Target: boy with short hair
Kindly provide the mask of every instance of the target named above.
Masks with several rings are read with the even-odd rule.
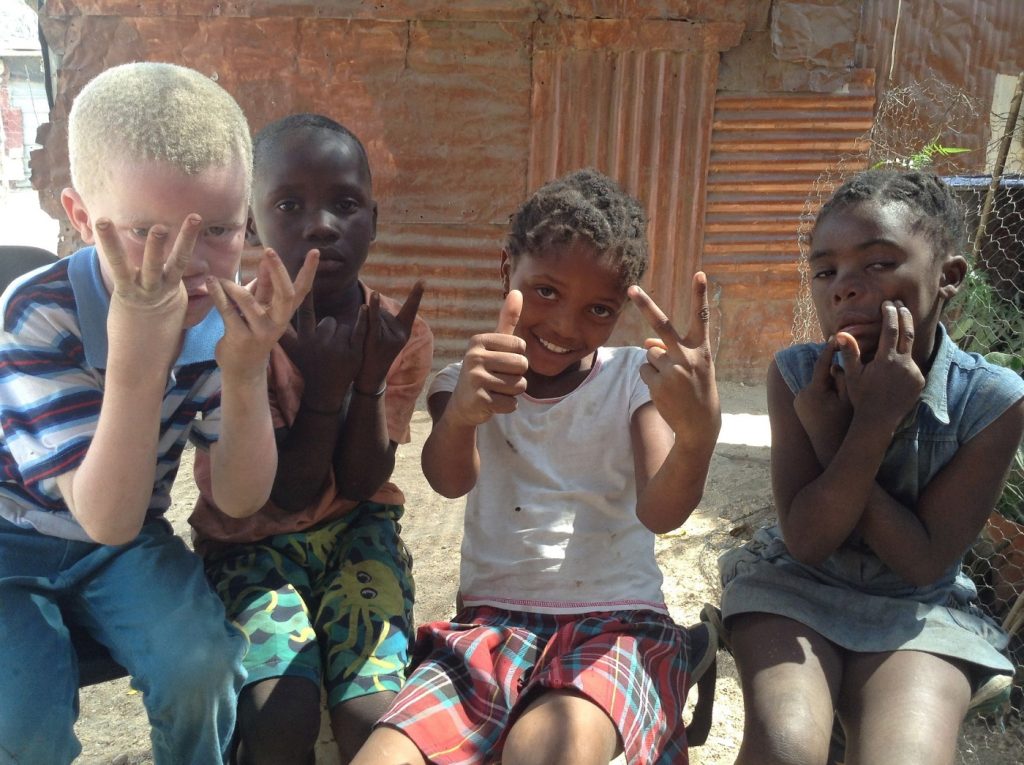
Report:
[[[314,256],[293,283],[276,255],[266,253],[251,291],[234,283],[242,248],[251,175],[251,143],[244,115],[230,95],[199,72],[168,64],[138,63],[111,68],[91,81],[75,100],[69,118],[69,150],[73,187],[62,192],[62,206],[87,247],[13,284],[3,297],[0,346],[0,639],[0,763],[68,763],[81,749],[72,729],[77,712],[77,663],[66,625],[73,622],[91,633],[133,677],[151,719],[154,762],[211,764],[223,760],[232,733],[245,641],[225,619],[222,605],[205,582],[202,566],[162,518],[186,439],[210,451],[214,491],[226,512],[242,516],[256,511],[268,497],[277,459],[266,391],[266,359],[313,280]]]
[[[269,125],[256,136],[252,220],[256,236],[279,253],[289,272],[295,274],[311,248],[320,253],[315,288],[299,312],[295,330],[289,330],[271,354],[271,402],[279,428],[279,463],[271,500],[259,513],[240,520],[219,512],[211,500],[207,460],[199,454],[195,469],[202,496],[190,521],[197,531],[196,549],[206,558],[207,573],[233,619],[251,640],[245,663],[248,679],[239,701],[239,763],[310,763],[320,725],[320,685],[325,684],[334,735],[345,762],[356,752],[403,682],[412,628],[413,585],[410,559],[398,534],[404,496],[390,481],[397,444],[408,442],[414,405],[432,365],[432,336],[425,322],[416,316],[423,286],[417,283],[403,305],[368,288],[359,277],[376,232],[377,209],[367,155],[361,141],[345,127],[322,115],[296,114]]]

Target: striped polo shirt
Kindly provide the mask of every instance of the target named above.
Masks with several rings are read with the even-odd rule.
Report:
[[[0,314],[3,320],[0,343],[0,518],[51,536],[88,541],[89,537],[69,512],[58,489],[56,477],[80,465],[95,433],[102,401],[107,352],[106,325],[110,299],[102,280],[96,248],[89,246],[64,259],[17,279],[0,298]],[[219,437],[220,375],[214,360],[214,347],[223,334],[223,323],[217,311],[212,309],[202,322],[186,332],[181,353],[169,373],[162,406],[158,455],[147,519],[161,516],[170,504],[170,492],[187,439],[205,448]]]

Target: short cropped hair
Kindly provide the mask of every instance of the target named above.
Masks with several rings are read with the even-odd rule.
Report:
[[[590,167],[570,173],[541,187],[511,216],[505,249],[512,261],[524,253],[535,255],[545,246],[567,244],[580,239],[591,243],[599,255],[610,257],[619,271],[624,287],[640,282],[648,264],[648,248],[646,236],[647,217],[640,202],[622,189],[609,177]]]
[[[164,162],[189,175],[196,175],[212,167],[226,167],[236,162],[243,163],[246,171],[246,195],[250,191],[252,170],[252,144],[247,120],[239,105],[229,93],[208,77],[192,69],[168,63],[137,62],[117,66],[104,71],[89,82],[74,100],[68,119],[70,169],[74,188],[84,197],[104,187],[109,178],[109,168],[119,162],[147,160]]]
[[[277,148],[278,144],[289,135],[306,130],[325,130],[337,133],[351,143],[357,151],[361,170],[365,175],[367,180],[372,184],[372,178],[367,151],[358,137],[347,127],[326,116],[312,113],[295,113],[287,116],[267,125],[258,132],[254,140],[254,172],[259,176],[264,164]]]

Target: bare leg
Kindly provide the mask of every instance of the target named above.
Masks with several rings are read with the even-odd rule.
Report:
[[[846,669],[839,701],[839,711],[847,732],[847,765],[898,763],[902,765],[941,765],[954,763],[958,733],[971,696],[970,682],[963,666],[941,657],[917,651],[897,651],[883,654],[848,654]]]
[[[320,726],[320,687],[307,679],[295,677],[283,677],[265,680],[245,687],[240,695],[238,713],[238,733],[240,740],[235,761],[241,765],[307,765],[313,762],[314,749]]]
[[[824,765],[827,759],[834,714],[834,705],[839,691],[843,657],[840,649],[803,624],[787,618],[768,614],[753,613],[735,616],[730,621],[732,651],[740,674],[744,700],[745,718],[743,741],[736,761],[737,765]]]
[[[396,695],[394,692],[384,691],[355,698],[341,703],[332,709],[330,714],[332,730],[340,752],[342,763],[349,763],[368,739],[376,722],[389,708]]]
[[[352,760],[350,765],[426,765],[427,761],[411,739],[396,729],[385,726],[381,726],[374,730],[367,741]]]
[[[618,733],[612,721],[602,709],[588,699],[572,691],[551,691],[542,694],[530,704],[514,723],[507,736],[502,756],[502,765],[561,765],[565,763],[576,765],[607,765],[621,750]]]

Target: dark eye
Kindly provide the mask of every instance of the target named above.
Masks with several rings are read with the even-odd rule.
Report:
[[[209,226],[206,231],[207,236],[215,238],[223,237],[225,235],[229,233],[230,229],[225,226]]]
[[[276,209],[282,212],[290,212],[294,211],[298,209],[298,205],[295,201],[291,200],[285,200],[280,202],[275,205],[275,209]]]
[[[597,317],[603,319],[612,317],[615,313],[613,309],[607,306],[601,305],[596,305],[591,308],[591,312]]]
[[[134,237],[135,236],[141,239],[145,239],[148,235],[150,229],[146,227],[134,227],[130,229],[130,231]]]
[[[337,204],[339,211],[347,213],[353,212],[359,209],[359,203],[352,199],[347,198],[339,201]]]
[[[816,279],[826,278],[830,276],[834,273],[831,269],[822,269],[813,273],[813,278]]]
[[[551,300],[555,299],[557,293],[553,288],[545,286],[541,286],[536,288],[537,294],[543,299],[547,300]]]
[[[377,591],[371,588],[364,588],[360,591],[360,595],[367,600],[376,598],[377,594]]]
[[[367,573],[363,571],[358,571],[356,574],[357,581],[363,584],[366,584],[372,581],[372,576]]]

